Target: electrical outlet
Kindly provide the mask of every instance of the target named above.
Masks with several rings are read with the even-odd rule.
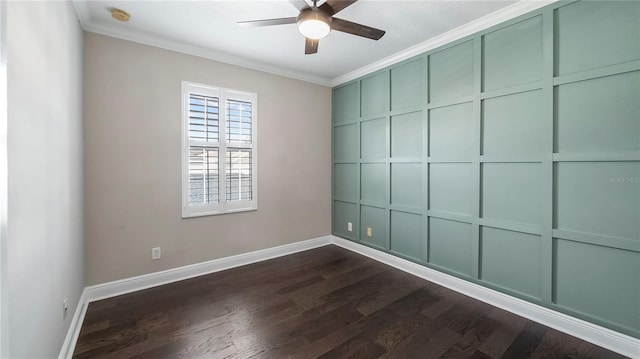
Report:
[[[352,222],[348,222],[347,225],[347,230],[350,232],[352,232],[353,228],[352,227]]]
[[[372,237],[372,229],[373,228],[369,227],[367,229],[367,235],[368,237]]]
[[[63,319],[67,317],[66,316],[68,311],[68,300],[66,297],[63,301]]]
[[[152,248],[152,260],[157,260],[161,259],[161,247],[156,247]]]

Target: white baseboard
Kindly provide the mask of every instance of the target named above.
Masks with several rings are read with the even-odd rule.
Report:
[[[59,354],[58,359],[72,358],[73,354],[86,312],[88,305],[86,291],[85,287],[80,297],[66,336]]]
[[[317,238],[232,256],[194,264],[115,281],[86,287],[83,292],[59,355],[59,359],[71,359],[89,303],[95,301],[187,279],[254,263],[303,251],[327,245],[332,244],[332,235]]]
[[[375,249],[332,235],[332,243],[341,247],[363,255],[411,274],[487,303],[539,323],[592,343],[623,355],[633,358],[640,358],[640,340],[559,312],[511,296],[453,276],[438,271]]]
[[[521,316],[587,341],[631,358],[640,358],[640,340],[588,322],[511,296],[403,259],[381,251],[347,240],[334,236],[325,236],[317,238],[285,245],[162,271],[92,286],[86,287],[80,299],[59,356],[59,359],[68,359],[72,357],[89,302],[91,302],[216,272],[332,244],[366,256],[411,274]]]
[[[110,282],[86,287],[87,295],[87,301],[91,302],[120,295],[166,284],[233,268],[303,251],[331,244],[332,235],[317,238],[251,252],[194,264]]]

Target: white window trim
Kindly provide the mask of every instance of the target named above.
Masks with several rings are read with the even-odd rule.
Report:
[[[233,213],[257,210],[258,186],[258,160],[257,115],[258,111],[257,94],[205,85],[186,81],[182,81],[182,94],[181,98],[182,106],[182,158],[182,218],[186,218]],[[190,146],[218,147],[218,175],[219,180],[218,203],[214,204],[198,206],[190,206],[188,202],[189,188],[189,154]],[[189,140],[189,95],[192,91],[202,95],[219,98],[219,142],[195,141]],[[242,201],[230,203],[226,202],[226,151],[228,147],[235,148],[246,148],[251,149],[252,197],[251,201]],[[252,121],[251,125],[252,131],[252,144],[226,142],[226,119],[227,113],[226,102],[228,98],[252,103]]]

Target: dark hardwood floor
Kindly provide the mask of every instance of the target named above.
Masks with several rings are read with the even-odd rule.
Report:
[[[292,255],[96,302],[89,305],[73,358],[371,358],[623,358],[617,354],[387,266],[368,258],[334,246],[328,246]]]

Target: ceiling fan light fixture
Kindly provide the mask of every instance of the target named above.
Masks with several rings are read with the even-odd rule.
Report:
[[[314,39],[320,39],[325,37],[330,33],[332,20],[330,16],[319,10],[311,8],[306,11],[301,12],[298,17],[297,24],[300,33],[307,38]]]

